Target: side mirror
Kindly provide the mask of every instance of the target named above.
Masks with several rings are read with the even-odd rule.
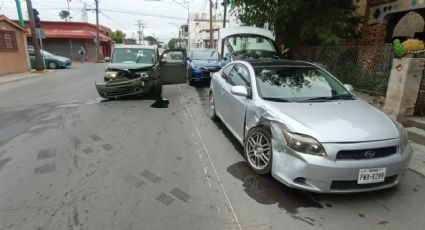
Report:
[[[187,61],[191,61],[191,58],[189,57],[186,58]]]
[[[234,95],[245,97],[248,97],[248,91],[246,87],[244,86],[233,86],[231,89],[231,93]]]
[[[165,64],[167,63],[167,58],[165,57],[163,57],[160,62],[160,63]]]
[[[105,57],[104,60],[106,62],[110,62],[110,57]]]
[[[348,84],[344,84],[345,89],[350,92],[353,92],[354,89],[352,85]]]

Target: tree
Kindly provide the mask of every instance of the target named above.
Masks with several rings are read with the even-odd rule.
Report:
[[[70,19],[70,15],[69,11],[65,10],[61,10],[59,13],[59,16],[60,18],[66,20],[64,21],[68,21],[69,17]]]
[[[177,38],[172,38],[168,43],[168,48],[170,49],[174,49],[178,47],[179,43],[179,39]]]
[[[236,14],[243,24],[261,26],[267,25],[275,30],[276,36],[277,43],[284,43],[288,46],[309,45],[338,45],[358,37],[358,26],[360,22],[360,17],[354,14],[356,7],[352,0],[232,0],[232,7],[236,10]]]
[[[160,46],[158,39],[154,38],[156,37],[151,36],[147,36],[143,38],[145,39],[144,40],[148,41],[150,45],[156,45]]]
[[[119,30],[117,30],[111,33],[111,37],[112,41],[114,41],[116,43],[124,43],[124,42],[126,35],[126,34]]]

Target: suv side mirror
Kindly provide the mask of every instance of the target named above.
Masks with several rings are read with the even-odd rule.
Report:
[[[234,95],[245,97],[248,97],[248,91],[246,87],[244,86],[240,86],[240,85],[238,86],[233,86],[231,89],[231,93]]]
[[[351,93],[351,91],[352,93],[354,89],[352,85],[350,84],[344,84],[345,89]]]
[[[110,57],[105,57],[104,60],[106,62],[110,62]]]

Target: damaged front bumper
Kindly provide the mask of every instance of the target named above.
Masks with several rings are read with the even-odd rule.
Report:
[[[111,98],[127,96],[136,95],[146,94],[148,91],[148,82],[144,80],[141,78],[136,78],[138,79],[124,80],[120,81],[98,82],[95,83],[97,91],[102,98]]]

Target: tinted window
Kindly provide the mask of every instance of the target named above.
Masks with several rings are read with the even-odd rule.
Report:
[[[233,86],[237,86],[241,85],[242,86],[250,87],[250,82],[249,73],[248,69],[244,66],[239,64],[236,64],[231,70],[226,80],[229,84]]]
[[[324,71],[315,67],[306,66],[304,67],[283,67],[259,67],[255,68],[256,79],[257,83],[257,88],[259,95],[263,98],[277,98],[295,101],[300,101],[313,98],[322,97],[327,97],[350,96],[350,93],[334,78]]]

